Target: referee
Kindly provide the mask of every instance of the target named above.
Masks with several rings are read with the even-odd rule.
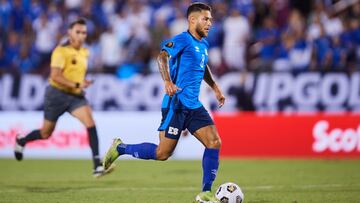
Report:
[[[15,149],[15,158],[20,161],[23,157],[23,151],[26,144],[33,141],[49,138],[54,130],[59,117],[66,112],[68,112],[79,120],[87,128],[94,166],[93,176],[98,177],[107,174],[100,162],[98,141],[97,132],[92,115],[92,111],[84,95],[84,89],[91,85],[93,81],[85,79],[87,64],[89,53],[88,49],[84,48],[83,45],[87,35],[86,19],[80,18],[69,25],[68,32],[68,41],[56,47],[51,56],[51,71],[49,81],[50,85],[46,87],[44,106],[44,120],[42,128],[33,131],[23,137],[17,134]]]

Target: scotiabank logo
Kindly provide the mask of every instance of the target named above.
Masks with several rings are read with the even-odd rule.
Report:
[[[329,129],[329,121],[322,120],[317,122],[313,128],[313,136],[315,140],[312,147],[314,152],[318,152],[319,153],[328,150],[332,152],[341,152],[339,151],[347,152],[351,152],[355,151],[360,152],[360,125],[354,128],[350,128],[342,129],[339,128]]]

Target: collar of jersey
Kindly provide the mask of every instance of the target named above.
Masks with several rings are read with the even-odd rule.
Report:
[[[195,37],[191,34],[189,30],[187,30],[188,34],[195,40],[199,42],[202,42],[202,39],[200,40]]]

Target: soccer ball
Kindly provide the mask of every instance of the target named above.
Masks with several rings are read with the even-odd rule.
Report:
[[[221,203],[242,203],[244,199],[244,195],[241,189],[238,185],[234,183],[229,182],[221,185],[220,185],[215,194],[215,197],[220,200]]]

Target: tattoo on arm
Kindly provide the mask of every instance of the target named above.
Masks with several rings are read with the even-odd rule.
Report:
[[[166,81],[171,81],[170,77],[169,68],[169,57],[167,52],[166,51],[162,51],[158,56],[157,58],[158,66],[159,70],[163,80]]]
[[[204,75],[204,79],[207,84],[212,88],[214,87],[215,83],[215,82],[212,75],[210,68],[207,64],[206,67]]]

